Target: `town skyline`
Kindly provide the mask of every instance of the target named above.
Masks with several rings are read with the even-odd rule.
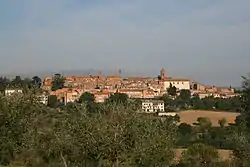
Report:
[[[20,72],[0,73],[0,76],[5,76],[9,78],[13,78],[16,76],[21,76],[22,78],[29,77],[38,76],[42,78],[46,77],[47,76],[51,76],[57,73],[58,73],[65,76],[69,75],[74,76],[88,76],[89,74],[94,75],[98,75],[101,71],[105,77],[106,76],[118,75],[119,71],[119,69],[105,69],[107,70],[90,68],[89,69],[85,69],[59,70],[48,70]],[[182,73],[177,71],[169,70],[167,68],[163,68],[166,69],[166,73],[169,77],[188,78],[193,81],[198,81],[203,84],[211,85],[224,86],[232,86],[236,88],[241,87],[241,76],[247,76],[247,72],[245,75],[240,75],[232,77],[229,77],[227,76],[223,78],[227,81],[221,81],[217,79],[216,80],[216,76],[212,76],[208,79],[203,75],[205,77],[200,77],[194,74],[190,74],[188,75],[184,72]],[[122,72],[122,77],[156,77],[159,75],[159,71],[161,68],[159,67],[158,69],[150,71],[149,68],[147,71],[142,70],[132,71],[128,70],[120,69]],[[212,78],[214,79],[209,79]]]

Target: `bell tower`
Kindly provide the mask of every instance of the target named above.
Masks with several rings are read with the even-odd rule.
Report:
[[[165,78],[165,71],[163,67],[160,72],[160,76],[162,80],[163,79]]]

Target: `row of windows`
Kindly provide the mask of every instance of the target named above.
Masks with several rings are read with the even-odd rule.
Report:
[[[170,84],[184,84],[184,82],[170,82]]]

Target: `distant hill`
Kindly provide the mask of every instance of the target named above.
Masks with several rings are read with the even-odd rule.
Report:
[[[59,73],[63,75],[64,76],[70,75],[75,76],[79,76],[94,75],[98,75],[101,70],[104,76],[111,75],[119,75],[118,70],[102,70],[88,69],[84,69],[82,70],[72,70],[54,71],[38,71],[40,72],[33,71],[24,73],[22,72],[12,73],[4,74],[0,74],[0,76],[5,76],[9,78],[13,78],[16,76],[20,76],[23,78],[29,77],[30,78],[34,76],[38,76],[42,78],[43,78],[46,76],[51,76],[57,73]],[[122,77],[129,77],[129,76],[133,77],[137,76],[142,77],[150,76],[151,77],[155,77],[158,75],[147,74],[144,72],[140,72],[138,71],[136,72],[122,71]]]

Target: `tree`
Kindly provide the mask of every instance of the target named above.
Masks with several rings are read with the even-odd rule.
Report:
[[[242,113],[244,116],[246,126],[250,133],[250,74],[247,79],[247,77],[243,77],[244,81],[243,80],[242,88],[243,88],[241,97],[242,103],[242,105],[243,113]]]
[[[180,93],[179,97],[186,102],[188,102],[189,101],[191,97],[191,93],[190,90],[181,90]]]
[[[176,96],[177,92],[177,90],[175,86],[174,85],[173,87],[171,82],[170,85],[168,89],[167,90],[168,94],[172,96]]]
[[[202,140],[206,143],[210,140],[211,136],[211,134],[209,132],[211,129],[212,124],[210,119],[205,117],[198,117],[197,119],[197,123],[194,124],[198,125],[198,128],[197,128],[199,136],[198,135],[200,141],[200,139]]]
[[[198,123],[196,124],[199,125],[200,128],[202,132],[206,132],[210,127],[211,129],[212,124],[210,119],[206,117],[198,117],[197,120]]]
[[[213,110],[215,106],[215,104],[214,97],[212,96],[208,96],[210,97],[206,97],[202,99],[203,109],[209,110]]]
[[[80,97],[78,101],[78,103],[82,103],[86,102],[87,103],[94,102],[95,100],[95,99],[94,95],[88,92],[84,92],[86,93],[83,93]]]
[[[65,78],[59,74],[55,74],[53,78],[52,85],[51,91],[52,90],[53,91],[64,88]]]
[[[227,121],[225,118],[221,118],[223,119],[218,120],[218,123],[222,129],[225,125],[226,125]]]
[[[192,98],[191,99],[191,104],[194,109],[200,109],[204,108],[203,105],[202,101],[199,96],[198,94],[194,94]]]
[[[166,111],[174,107],[173,104],[173,102],[174,100],[170,98],[169,97],[167,94],[165,94],[159,99],[164,101],[164,106]]]
[[[4,77],[0,77],[0,92],[4,92],[6,88],[10,83],[10,80],[8,78]]]
[[[108,101],[106,102],[117,103],[127,104],[128,100],[128,95],[124,93],[117,93],[117,92],[113,94],[109,97],[110,98],[106,100]]]
[[[32,83],[34,87],[39,88],[40,88],[42,83],[42,79],[41,78],[37,76],[33,76],[32,79]]]
[[[11,87],[20,88],[22,88],[23,84],[22,80],[20,76],[16,76],[11,82]]]
[[[234,134],[232,138],[232,139],[234,146],[233,154],[236,161],[239,166],[245,167],[249,166],[250,162],[250,75],[247,77],[242,77],[243,79],[242,88],[241,99],[242,107],[241,112],[242,110],[242,115],[237,117],[236,120],[237,129]]]
[[[182,153],[181,160],[180,159],[181,164],[182,164],[187,167],[214,167],[219,161],[219,155],[216,149],[210,146],[205,146],[207,145],[197,143],[187,148],[187,150]]]
[[[183,135],[191,134],[192,132],[192,126],[186,123],[181,123],[178,127],[179,132]]]

